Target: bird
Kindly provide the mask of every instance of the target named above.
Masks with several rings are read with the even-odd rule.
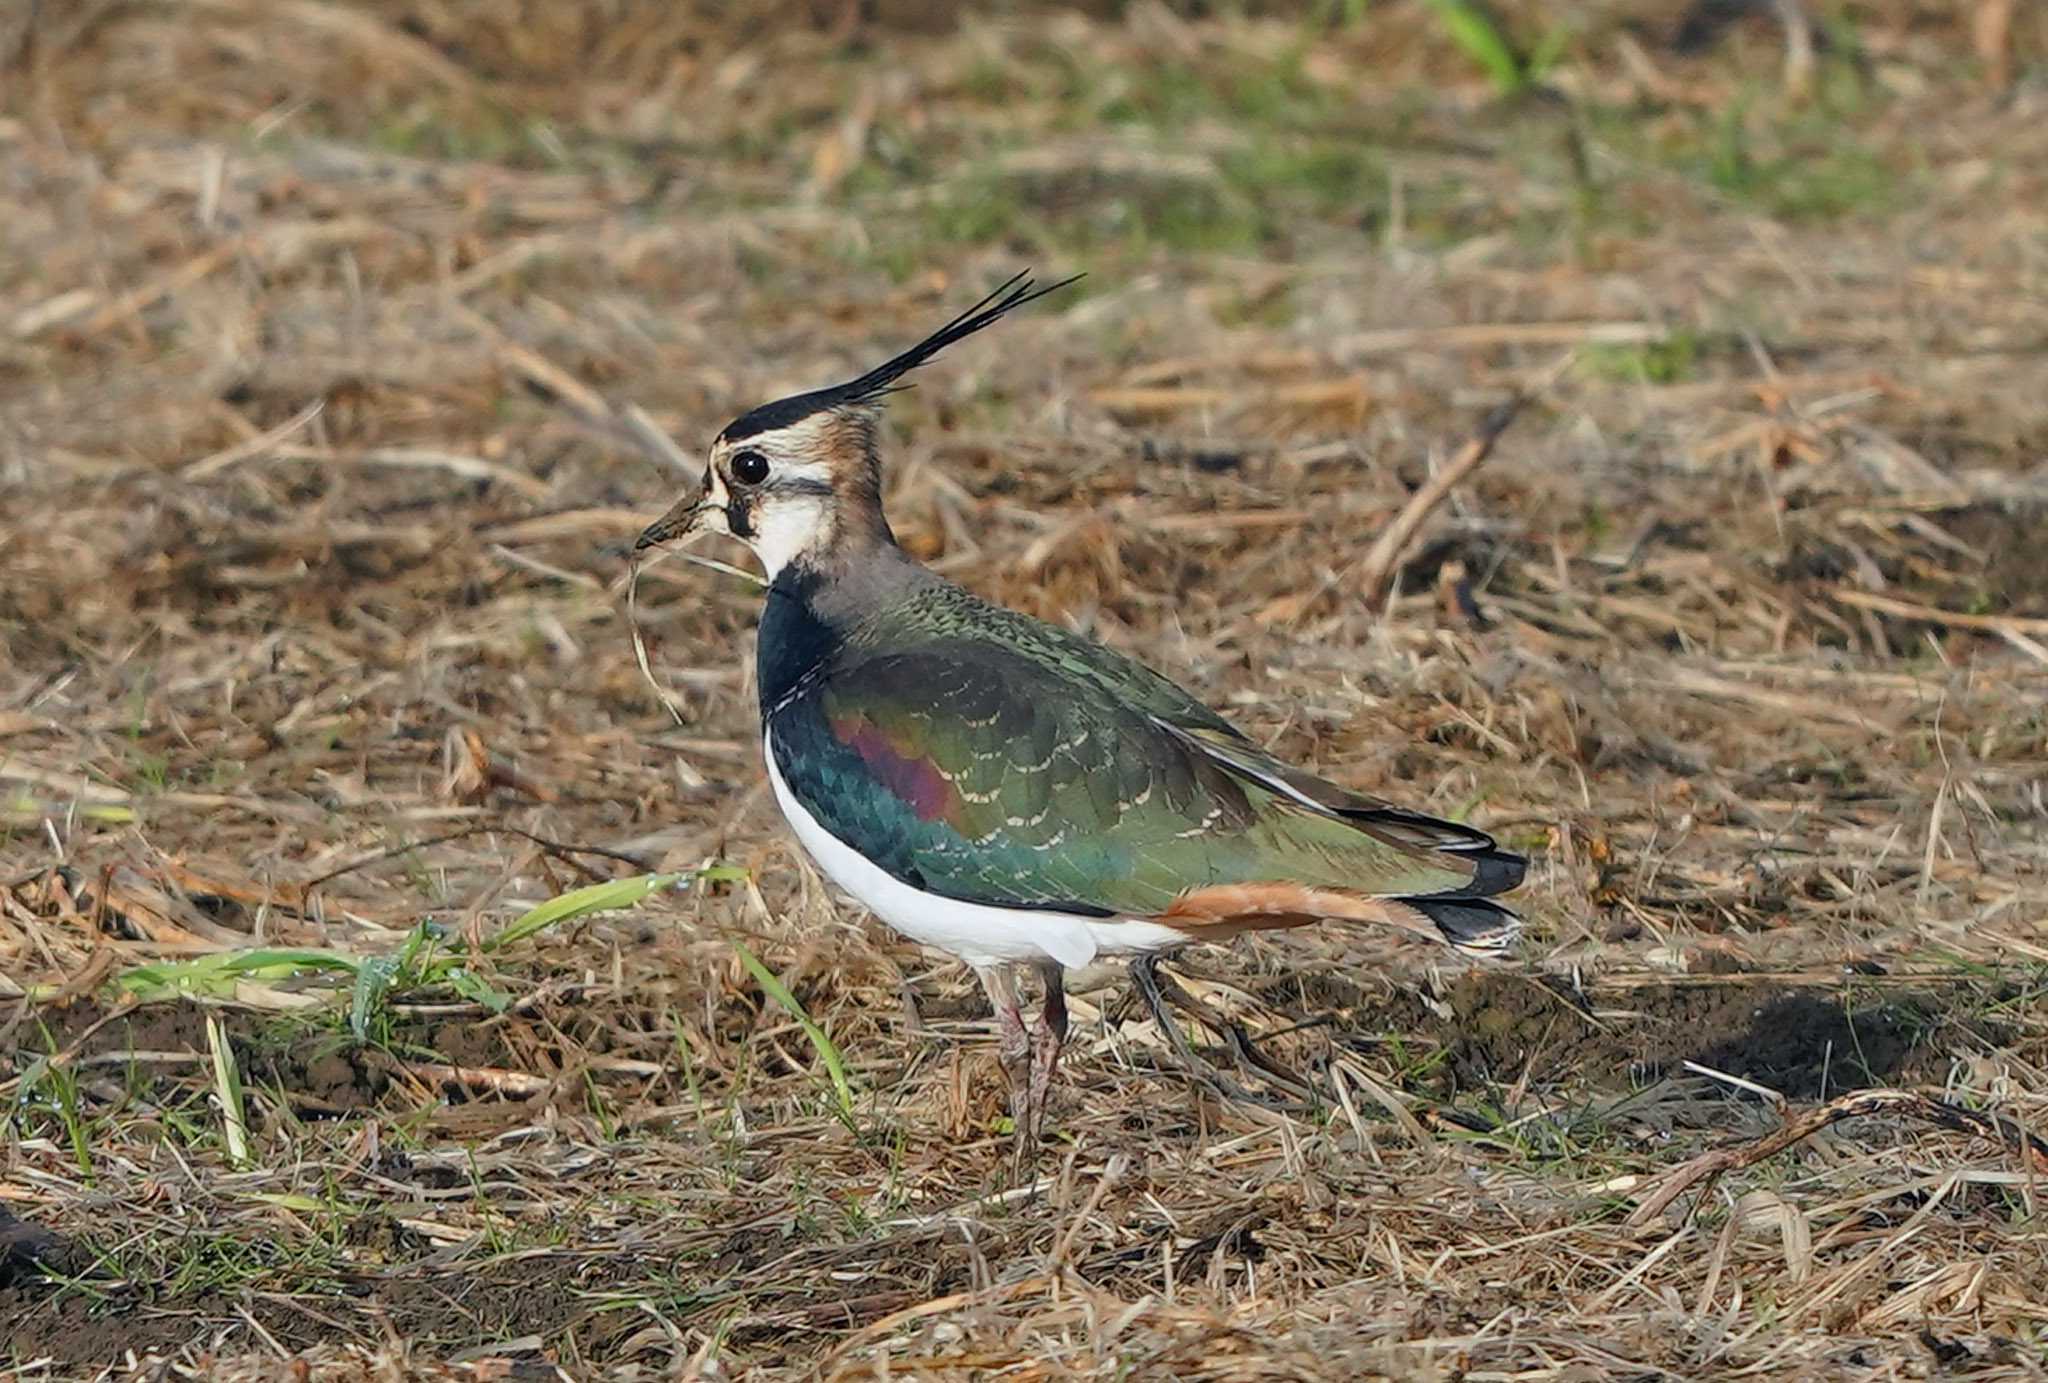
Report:
[[[931,570],[898,543],[883,509],[881,404],[941,351],[1075,280],[1040,286],[1022,272],[906,350],[848,381],[764,403],[732,420],[711,441],[702,482],[638,535],[635,554],[704,532],[736,537],[758,558],[767,584],[756,636],[756,681],[767,778],[783,817],[821,873],[896,932],[967,962],[992,1005],[1018,1163],[1027,1168],[1042,1137],[1044,1109],[1068,1031],[1064,974],[1099,958],[1121,957],[1160,1024],[1186,1049],[1160,1004],[1154,967],[1163,954],[1247,932],[1343,921],[1383,924],[1486,957],[1511,950],[1521,919],[1496,898],[1522,883],[1527,862],[1484,832],[1338,785],[1276,757],[1172,680],[1078,632],[992,603]],[[1023,983],[1036,972],[1043,998],[1027,1006]]]

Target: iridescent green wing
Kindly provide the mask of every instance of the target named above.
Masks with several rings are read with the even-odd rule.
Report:
[[[1213,885],[1277,880],[1391,896],[1451,894],[1472,886],[1478,865],[1466,853],[1491,845],[1476,831],[1382,808],[1276,762],[1168,681],[1075,635],[984,606],[981,620],[857,635],[820,676],[776,711],[769,725],[772,750],[792,793],[828,830],[896,877],[927,892],[1001,906],[1140,916],[1162,913],[1184,892]]]

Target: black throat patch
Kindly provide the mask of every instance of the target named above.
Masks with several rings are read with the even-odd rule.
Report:
[[[765,720],[806,676],[833,654],[841,642],[840,631],[816,611],[813,598],[821,576],[794,562],[780,571],[769,588],[757,636],[757,677],[760,706]]]

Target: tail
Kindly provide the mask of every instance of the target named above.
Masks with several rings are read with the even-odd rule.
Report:
[[[1461,953],[1482,957],[1498,957],[1510,950],[1519,937],[1522,926],[1521,918],[1509,909],[1483,899],[1461,898],[1407,898],[1398,901],[1432,922],[1445,942]]]
[[[1212,886],[1187,892],[1156,919],[1191,937],[1214,938],[1245,930],[1291,927],[1325,918],[1381,923],[1444,942],[1469,955],[1504,954],[1518,937],[1522,922],[1512,911],[1487,899],[1520,886],[1526,873],[1527,858],[1499,848],[1493,837],[1473,827],[1408,810],[1335,785],[1276,760],[1234,732],[1184,724],[1155,716],[1153,722],[1198,754],[1306,810],[1339,819],[1401,852],[1472,870],[1469,880],[1433,895],[1384,895],[1271,881]]]
[[[1470,852],[1475,865],[1473,880],[1448,892],[1436,895],[1387,897],[1283,882],[1262,882],[1212,886],[1182,894],[1169,909],[1153,918],[1192,940],[1217,940],[1242,931],[1290,928],[1322,920],[1340,919],[1384,925],[1447,944],[1462,953],[1479,958],[1505,955],[1519,937],[1523,921],[1514,912],[1484,896],[1518,887],[1527,869],[1524,857],[1490,847]]]
[[[1516,913],[1490,900],[1490,896],[1515,890],[1523,881],[1527,867],[1526,857],[1497,848],[1489,839],[1483,849],[1445,851],[1473,864],[1473,880],[1450,893],[1396,900],[1428,919],[1449,945],[1467,955],[1498,956],[1510,949],[1518,938],[1523,924]]]

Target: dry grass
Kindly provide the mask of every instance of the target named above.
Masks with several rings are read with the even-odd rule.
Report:
[[[2042,17],[2023,7],[1848,3],[1788,85],[1774,25],[1741,21],[1677,50],[1665,6],[1575,8],[1550,93],[1498,100],[1418,3],[1333,8],[1327,22],[1049,14],[950,28],[911,3],[860,9],[146,0],[34,8],[0,28],[0,1028],[12,1053],[0,1224],[0,1342],[21,1376],[460,1377],[644,1374],[1550,1378],[1781,1375],[2039,1377],[2048,1364],[2041,1162],[2014,1129],[2048,1127],[2048,429],[2048,110]],[[791,854],[760,785],[746,649],[758,599],[745,582],[675,562],[645,572],[637,612],[681,726],[639,676],[624,615],[623,544],[686,480],[637,437],[652,423],[687,455],[741,407],[871,362],[1018,265],[1090,273],[1084,291],[959,349],[897,402],[891,509],[904,540],[961,581],[1139,653],[1331,777],[1481,822],[1535,854],[1525,957],[1486,974],[1354,932],[1248,941],[1175,967],[1316,1085],[1302,1113],[1220,1103],[1185,1081],[1113,974],[1080,977],[1078,1037],[1043,1182],[1005,1184],[998,1079],[971,977],[836,906]],[[499,945],[513,918],[577,885],[722,861],[748,872]],[[1425,522],[1385,593],[1372,542],[1503,399],[1539,397]],[[733,943],[763,958],[824,1041],[768,994]],[[1565,7],[1502,7],[1530,47]],[[263,963],[254,948],[317,949],[344,969]],[[855,1108],[841,1118],[823,1046],[844,1052]]]

